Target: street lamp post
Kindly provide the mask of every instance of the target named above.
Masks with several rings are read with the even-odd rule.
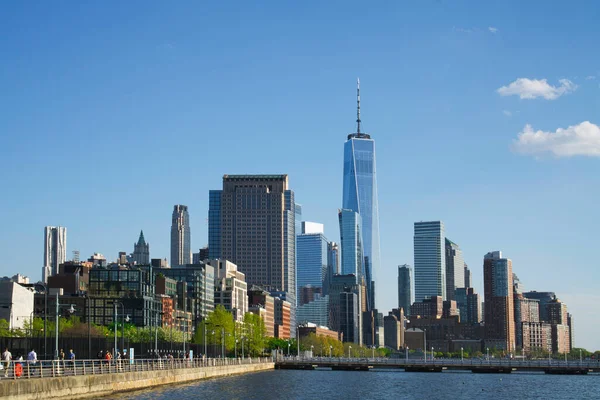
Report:
[[[351,352],[352,346],[349,346],[348,351],[348,357],[350,360],[351,356]]]
[[[222,327],[222,333],[221,337],[222,345],[221,354],[221,358],[225,358],[225,338],[224,327]]]
[[[463,347],[461,347],[461,364],[464,360],[463,351]]]
[[[434,357],[434,348],[432,345],[431,350],[431,359],[433,363]]]
[[[331,359],[332,355],[332,347],[330,344],[329,349],[329,356]]]
[[[238,339],[235,339],[235,349],[234,351],[235,355],[236,360],[237,358],[237,349]]]
[[[59,358],[59,309],[61,306],[65,306],[65,304],[60,304],[59,301],[59,295],[57,290],[56,297],[56,301],[55,330],[55,359],[58,360]],[[70,303],[69,313],[72,314],[75,312],[74,305]]]
[[[206,322],[205,320],[203,324],[204,326],[204,352],[206,358],[207,356],[207,335]]]
[[[489,348],[486,348],[486,356],[489,363]]]
[[[313,353],[314,345],[311,345],[311,357],[314,357]]]
[[[408,345],[405,349],[406,361],[407,364],[408,362],[408,358],[409,348]]]
[[[424,329],[424,356],[425,364],[427,361],[427,348],[426,333],[426,329]]]
[[[292,342],[288,341],[288,354],[287,354],[289,358],[290,354],[290,349],[291,343]]]
[[[372,356],[373,360],[375,357],[375,353],[374,355],[375,351],[375,346],[372,346]]]

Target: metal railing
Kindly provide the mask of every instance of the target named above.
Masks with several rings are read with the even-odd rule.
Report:
[[[0,370],[0,378],[7,379],[22,379],[45,378],[86,375],[96,375],[133,372],[199,368],[242,365],[257,364],[273,362],[271,357],[259,357],[253,358],[247,357],[245,358],[205,358],[183,359],[179,358],[139,359],[120,359],[106,360],[102,359],[84,360],[77,360],[27,361],[18,361],[2,362],[3,369]]]
[[[484,367],[488,366],[493,367],[532,368],[579,368],[600,369],[600,360],[571,360],[567,361],[555,359],[549,359],[521,360],[496,358],[484,359],[450,359],[442,358],[426,359],[405,358],[363,357],[318,357],[278,356],[275,362],[285,364],[320,364],[324,365],[341,364],[366,364],[374,366],[431,366],[454,367]]]

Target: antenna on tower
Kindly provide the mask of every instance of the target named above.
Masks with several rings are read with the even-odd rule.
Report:
[[[357,125],[357,133],[360,134],[361,132],[361,128],[360,109],[360,81],[358,77],[357,80],[357,121],[356,119]]]

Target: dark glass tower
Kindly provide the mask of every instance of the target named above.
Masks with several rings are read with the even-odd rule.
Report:
[[[377,190],[375,144],[374,140],[367,134],[361,132],[360,106],[360,89],[359,82],[357,82],[357,132],[348,135],[344,148],[343,189],[343,209],[353,211],[359,214],[362,220],[363,257],[365,276],[367,291],[367,306],[369,310],[375,308],[374,286],[370,283],[374,280],[374,271],[378,271],[380,259],[378,199]]]

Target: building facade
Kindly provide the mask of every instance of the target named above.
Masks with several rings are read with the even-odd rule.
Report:
[[[455,300],[455,289],[464,287],[465,279],[464,273],[465,273],[464,263],[462,251],[458,245],[447,238],[445,238],[445,252],[446,274],[446,300]]]
[[[520,322],[521,327],[520,331],[522,335],[521,340],[523,352],[528,354],[539,351],[548,353],[552,353],[552,330],[550,324],[538,322]]]
[[[367,291],[367,309],[375,308],[375,297],[373,284],[375,272],[379,269],[380,257],[378,197],[376,171],[375,143],[369,134],[361,132],[360,107],[360,88],[357,86],[357,132],[348,135],[344,147],[343,188],[343,209],[354,211],[360,215],[362,222],[361,226],[363,245],[362,251]],[[342,258],[344,252],[342,248]]]
[[[209,252],[212,256],[229,260],[237,265],[240,271],[244,273],[248,285],[258,285],[269,291],[285,292],[285,300],[291,303],[291,325],[295,327],[296,287],[296,248],[294,192],[289,190],[288,175],[224,175],[223,180],[223,189],[219,191],[211,190],[209,202]],[[219,249],[221,254],[214,254]]]
[[[404,347],[404,339],[403,318],[399,318],[391,312],[389,312],[389,315],[384,317],[384,343],[385,347],[389,348],[396,351]],[[401,314],[403,309],[400,309]]]
[[[457,288],[455,292],[455,297],[460,314],[460,319],[461,323],[470,324],[476,324],[481,322],[481,303],[479,294],[475,292],[474,288],[466,288]]]
[[[412,268],[407,264],[398,266],[398,307],[402,309],[406,316],[410,315],[410,309],[412,302]]]
[[[44,264],[42,274],[42,279],[44,283],[47,283],[48,277],[59,273],[59,264],[66,262],[67,231],[66,227],[55,226],[46,226],[44,230]]]
[[[502,350],[514,352],[516,347],[515,334],[515,323],[514,312],[512,260],[502,257],[502,252],[498,251],[488,252],[484,257],[484,285],[485,307],[485,335],[486,347]]]
[[[325,295],[303,304],[297,307],[297,320],[298,324],[312,323],[321,326],[329,327],[328,311],[329,301],[329,296]]]
[[[440,296],[446,300],[446,276],[445,235],[444,224],[440,221],[431,221],[429,222],[416,222],[414,225],[414,253],[415,301],[421,301],[426,298],[433,296]]]
[[[234,320],[238,322],[243,322],[244,315],[248,312],[248,306],[247,285],[244,274],[239,271],[236,265],[226,260],[215,259],[206,261],[215,269],[215,295],[214,293],[215,306],[222,305],[228,312],[232,313]]]
[[[357,280],[362,277],[366,277],[364,263],[361,221],[361,215],[351,210],[344,209],[338,211],[338,215],[340,228],[341,258],[341,273],[345,275],[354,274]]]
[[[171,266],[175,267],[183,265],[192,264],[191,245],[191,233],[189,219],[188,207],[184,205],[175,205],[172,216],[171,235]]]
[[[297,237],[297,246],[296,250],[297,258],[297,293],[301,293],[304,288],[309,288],[323,294],[323,285],[326,280],[328,269],[328,242],[323,233],[322,224],[317,224],[321,227],[315,230],[313,225],[306,222],[302,222],[302,231]],[[311,300],[304,299],[300,296],[298,304],[300,306]]]
[[[0,284],[0,319],[8,320],[8,329],[23,329],[26,321],[30,321],[34,307],[34,292],[26,288],[15,282],[9,281],[2,281]]]

